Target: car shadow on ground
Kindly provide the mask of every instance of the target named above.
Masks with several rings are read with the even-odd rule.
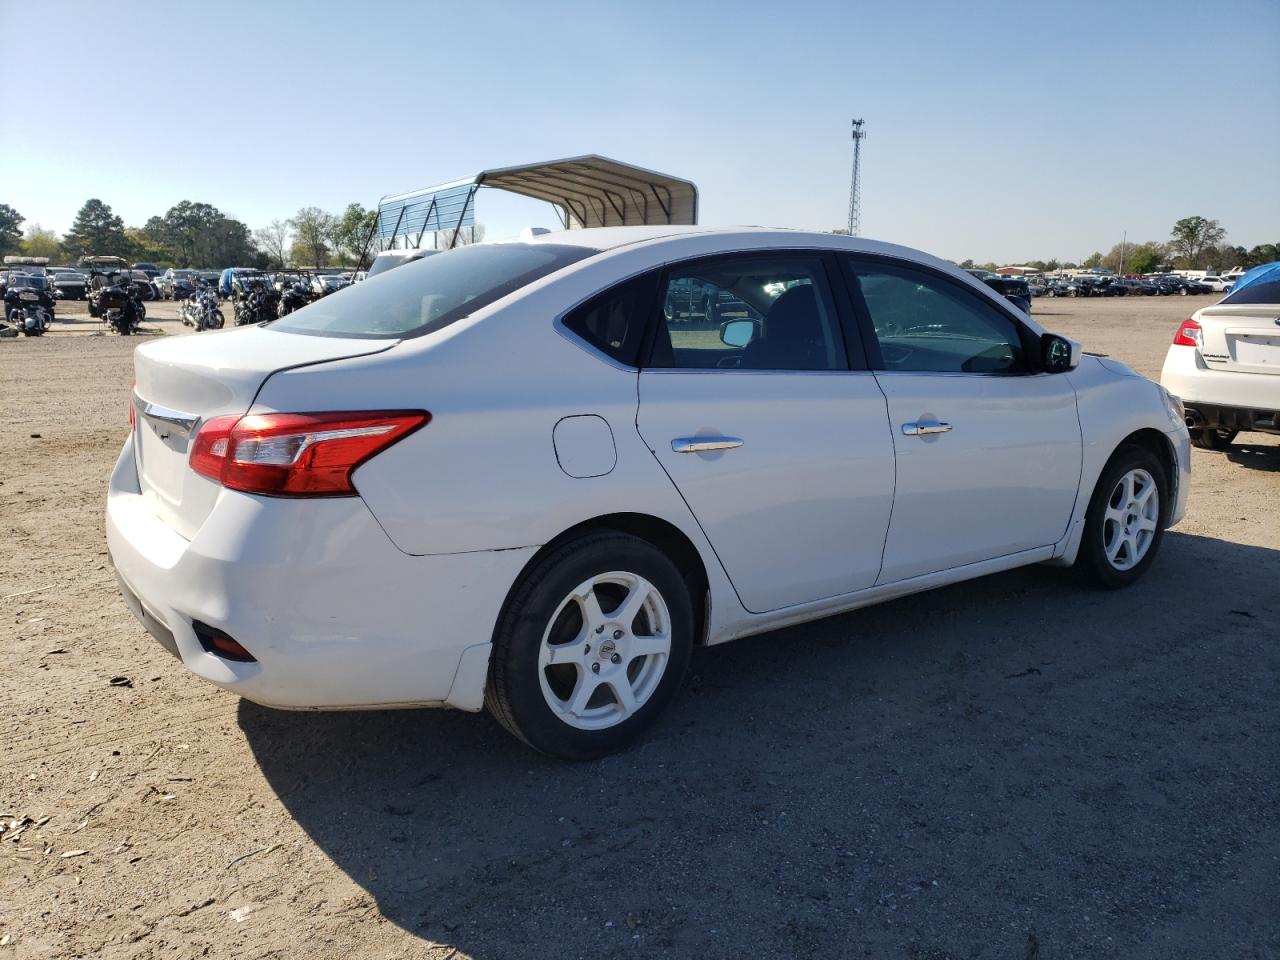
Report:
[[[1280,446],[1272,445],[1254,445],[1238,440],[1225,453],[1227,459],[1246,468],[1273,472],[1280,471]]]
[[[1280,773],[1276,636],[1280,552],[1170,532],[1150,574],[1128,591],[1098,592],[1079,587],[1066,572],[1041,566],[991,577],[696,653],[681,696],[648,739],[624,754],[591,764],[563,764],[534,754],[485,717],[444,711],[322,714],[286,713],[242,703],[238,720],[259,765],[283,804],[324,853],[375,898],[383,916],[415,935],[478,958],[639,955],[700,956],[1033,956],[1042,945],[1056,955],[1211,956],[1227,942],[1242,956],[1275,935],[1265,863],[1278,844],[1273,787]]]

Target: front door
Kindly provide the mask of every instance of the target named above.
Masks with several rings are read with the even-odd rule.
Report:
[[[887,399],[897,465],[896,493],[879,582],[889,583],[1054,544],[1066,534],[1080,480],[1082,446],[1074,391],[1066,375],[1039,373],[1035,337],[1017,318],[955,280],[915,267],[869,259],[851,261],[854,298],[861,301],[875,334],[869,348],[879,383]]]
[[[691,508],[748,611],[762,612],[860,590],[876,583],[892,503],[894,475],[893,450],[884,397],[870,371],[852,369],[827,278],[825,257],[816,254],[754,253],[719,257],[669,267],[658,300],[662,307],[652,359],[639,375],[638,431]]]

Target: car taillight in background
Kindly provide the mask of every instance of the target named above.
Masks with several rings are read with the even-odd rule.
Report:
[[[196,437],[189,457],[192,469],[228,488],[270,496],[348,496],[356,494],[351,475],[359,465],[431,421],[427,411],[364,411],[360,412],[288,413],[218,417],[205,422]]]
[[[1179,327],[1173,340],[1173,344],[1196,347],[1202,347],[1202,336],[1200,323],[1188,318]]]

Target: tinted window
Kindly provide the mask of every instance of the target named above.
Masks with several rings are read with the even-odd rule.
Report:
[[[366,338],[397,338],[427,334],[442,328],[524,286],[597,252],[593,249],[565,245],[501,243],[469,246],[444,252],[408,264],[340,290],[273,323],[272,329],[313,335]]]
[[[651,366],[702,369],[787,370],[842,370],[848,367],[837,318],[821,259],[813,256],[743,254],[670,267],[660,298],[662,316],[651,359]]]
[[[1280,279],[1257,281],[1228,295],[1221,303],[1225,304],[1275,304],[1280,303]]]
[[[883,370],[900,371],[987,373],[1017,373],[1025,369],[1019,326],[1009,317],[957,284],[931,274],[900,267],[854,264],[856,282],[868,310],[882,354]]]
[[[628,366],[637,366],[646,326],[645,320],[652,312],[657,275],[651,272],[629,280],[594,298],[565,316],[564,323],[567,328],[610,357]]]

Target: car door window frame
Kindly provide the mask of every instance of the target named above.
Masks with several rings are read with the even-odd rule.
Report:
[[[1040,362],[1040,339],[1012,309],[1007,308],[1006,304],[983,296],[958,279],[927,265],[911,260],[875,254],[842,253],[838,256],[840,277],[857,322],[859,339],[868,359],[868,367],[876,373],[923,376],[1009,377],[1038,375],[1043,373]],[[1013,324],[1021,343],[1024,360],[1023,369],[1007,371],[893,371],[885,364],[873,320],[860,287],[857,268],[859,264],[864,264],[870,273],[878,266],[916,272],[995,311]]]
[[[646,331],[647,339],[640,353],[641,368],[647,372],[749,374],[753,375],[802,374],[826,375],[870,372],[866,352],[859,331],[859,325],[842,270],[833,251],[823,248],[788,247],[737,250],[670,261],[661,268],[653,306]],[[659,333],[665,329],[670,333],[662,308],[672,273],[687,271],[705,264],[742,259],[805,259],[817,261],[821,267],[834,310],[832,334],[836,341],[837,355],[845,360],[845,368],[818,370],[654,366],[653,359]]]

